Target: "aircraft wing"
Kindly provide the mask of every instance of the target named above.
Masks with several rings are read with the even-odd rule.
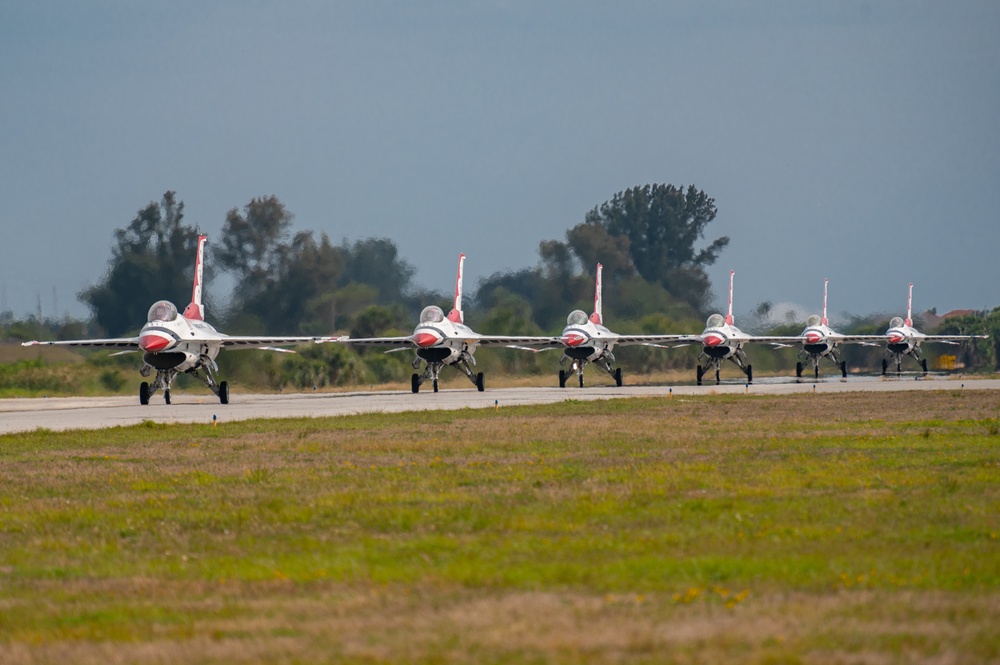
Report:
[[[836,336],[831,336],[829,340],[839,344],[843,343],[848,344],[858,344],[866,346],[877,346],[886,342],[886,335],[846,335],[838,333]]]
[[[649,335],[618,335],[614,342],[618,345],[639,345],[660,346],[663,348],[671,348],[671,344],[680,346],[695,342],[701,342],[701,337],[697,335],[659,334],[651,334]]]
[[[322,338],[317,340],[318,343],[333,342],[337,342],[363,346],[387,346],[400,348],[415,347],[412,335],[407,336],[387,337],[365,338],[351,338],[347,336],[342,337]]]
[[[59,346],[82,347],[94,347],[139,350],[139,337],[132,337],[130,338],[114,338],[79,340],[39,341],[35,340],[31,341],[23,342],[21,346]]]
[[[275,350],[268,347],[290,346],[308,343],[316,341],[317,337],[281,337],[259,336],[224,336],[218,339],[204,340],[206,344],[218,343],[222,348],[242,349],[240,348],[255,348],[267,350]]]
[[[802,343],[806,340],[798,334],[794,336],[750,336],[746,341],[753,343],[769,344],[780,348]]]
[[[988,335],[925,335],[919,340],[922,342],[937,342],[955,344],[972,339],[984,339],[988,338]]]
[[[558,337],[530,336],[513,336],[481,335],[475,340],[478,345],[483,346],[504,346],[514,348],[521,348],[525,350],[540,350],[546,348],[556,348],[564,346]]]

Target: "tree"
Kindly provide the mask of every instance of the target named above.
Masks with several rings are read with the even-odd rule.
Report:
[[[197,228],[182,224],[184,203],[177,201],[175,192],[167,190],[160,203],[152,202],[142,209],[125,229],[117,229],[108,272],[100,283],[81,292],[78,296],[93,312],[96,323],[108,335],[117,336],[138,328],[145,322],[149,306],[160,299],[173,300],[183,308],[191,288],[198,234]]]
[[[973,335],[988,335],[987,340],[977,339],[970,340],[957,348],[966,367],[973,369],[991,365],[995,371],[1000,371],[1000,307],[970,315],[950,317],[941,323],[935,333],[940,334]]]
[[[237,300],[250,300],[270,285],[283,260],[293,216],[275,195],[252,199],[244,208],[242,213],[235,207],[228,212],[223,226],[221,242],[218,249],[213,251],[213,256],[221,269],[235,274],[238,282],[235,289]]]
[[[349,245],[345,240],[341,247],[345,260],[345,269],[339,286],[345,286],[352,281],[373,286],[378,290],[377,299],[378,304],[390,304],[404,299],[410,287],[415,270],[409,263],[399,257],[398,249],[392,241],[386,238],[366,238]]]
[[[532,304],[534,319],[541,329],[554,332],[560,330],[565,322],[567,314],[579,303],[591,298],[593,281],[570,271],[571,263],[546,263],[544,267],[523,269],[515,272],[496,273],[479,281],[474,301],[477,308],[484,311],[483,318],[490,318],[489,310],[506,305],[509,296],[515,295]],[[547,241],[540,244],[540,253],[557,245],[565,250],[566,246],[554,241]],[[589,289],[591,296],[586,295]]]
[[[219,265],[236,276],[237,282],[231,307],[231,322],[243,331],[275,333],[288,330],[291,324],[301,333],[322,335],[349,326],[354,316],[372,304],[391,304],[406,300],[414,270],[400,255],[392,241],[382,238],[370,238],[334,246],[324,233],[300,232],[289,238],[293,216],[276,196],[252,199],[241,212],[234,208],[227,214],[221,250],[215,255]]]
[[[715,262],[729,241],[728,237],[719,237],[701,250],[696,249],[696,244],[704,237],[705,227],[716,217],[716,207],[713,199],[692,185],[685,189],[668,184],[656,184],[634,187],[614,195],[612,199],[586,213],[584,225],[600,226],[612,237],[628,238],[628,252],[635,270],[647,281],[661,284],[675,296],[703,311],[707,305],[710,285],[704,269]],[[581,233],[577,226],[567,234],[571,239]]]
[[[613,236],[601,225],[583,223],[574,227],[567,232],[567,243],[582,265],[584,274],[593,273],[598,263],[602,264],[604,280],[608,283],[614,283],[632,276],[636,273],[631,256],[630,240],[627,236],[621,235]]]

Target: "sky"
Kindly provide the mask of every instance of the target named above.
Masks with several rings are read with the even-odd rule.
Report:
[[[293,230],[325,232],[335,241],[384,236],[394,241],[422,287],[450,292],[458,253],[466,252],[466,289],[492,273],[535,266],[539,241],[560,238],[590,210],[628,187],[654,183],[693,184],[715,199],[719,214],[707,228],[704,244],[723,234],[732,240],[709,271],[717,301],[724,306],[729,270],[736,270],[735,310],[746,313],[763,301],[815,311],[821,306],[823,278],[830,278],[830,315],[904,311],[908,282],[914,282],[914,309],[990,308],[999,305],[1000,169],[1000,3],[991,0],[687,1],[335,1],[177,0],[172,2],[0,0],[0,309],[52,317],[89,315],[76,293],[100,281],[108,267],[114,232],[169,189],[185,204],[185,219],[217,242],[227,211],[273,193],[295,216]]]

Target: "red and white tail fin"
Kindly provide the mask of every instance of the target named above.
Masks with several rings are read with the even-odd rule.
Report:
[[[464,253],[459,255],[459,260],[456,281],[454,303],[454,307],[448,315],[448,319],[456,323],[464,323],[464,315],[462,309],[462,299],[465,255]]]
[[[909,285],[909,290],[907,308],[907,315],[905,321],[905,326],[912,326],[912,295],[913,285],[911,282]]]
[[[192,297],[191,301],[187,306],[183,312],[183,316],[188,319],[197,320],[204,320],[204,306],[202,300],[203,258],[204,246],[207,239],[206,235],[200,235],[198,239]]]
[[[591,322],[599,325],[603,325],[602,302],[602,264],[598,263],[596,270],[595,286],[594,305],[594,310],[590,317]]]
[[[730,275],[729,297],[728,304],[728,312],[725,321],[727,325],[734,325],[733,308],[733,287],[735,270],[731,270]]]
[[[822,325],[826,326],[828,325],[827,310],[827,294],[828,284],[829,280],[825,278],[824,283],[823,311],[821,321]]]

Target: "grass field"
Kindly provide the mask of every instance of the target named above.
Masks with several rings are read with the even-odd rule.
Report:
[[[1000,659],[1000,394],[986,391],[634,399],[487,410],[234,423],[213,427],[148,425],[97,432],[37,433],[0,436],[0,663],[383,663],[989,663]]]

